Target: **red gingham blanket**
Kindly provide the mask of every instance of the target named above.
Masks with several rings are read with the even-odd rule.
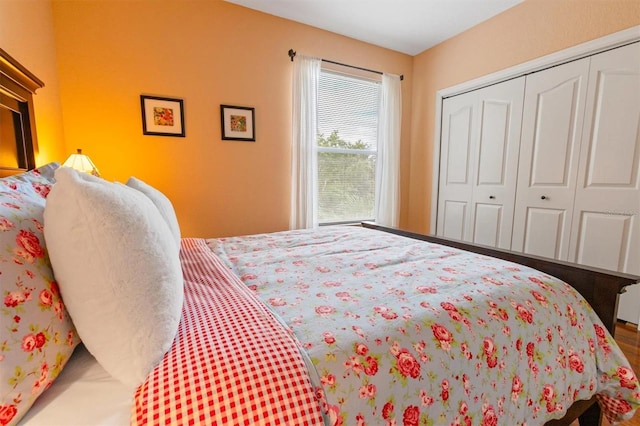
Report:
[[[132,415],[132,425],[248,424],[291,425],[323,425],[323,417],[295,338],[247,288],[241,281],[222,264],[201,239],[182,239],[181,258],[185,283],[185,298],[182,317],[173,345],[160,363],[137,390]]]

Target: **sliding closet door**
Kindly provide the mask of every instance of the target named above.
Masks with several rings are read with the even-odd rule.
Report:
[[[524,84],[524,77],[508,81],[443,100],[443,116],[437,226],[436,233],[441,236],[502,248],[510,248],[517,173],[517,167]]]
[[[519,166],[512,246],[512,250],[545,257],[566,260],[568,256],[571,224],[585,105],[590,59],[586,58],[529,75],[526,81]]]
[[[640,64],[640,42],[630,45],[593,56],[591,63],[583,139],[574,207],[569,260],[587,265],[640,275]],[[632,286],[620,299],[618,318],[638,324],[640,318],[640,286]]]

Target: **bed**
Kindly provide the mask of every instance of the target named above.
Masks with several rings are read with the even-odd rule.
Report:
[[[547,369],[583,367],[577,359],[578,343],[558,343],[552,336],[568,325],[545,325],[530,317],[561,315],[572,325],[588,323],[582,315],[577,320],[571,304],[551,303],[560,293],[547,287],[550,277],[538,270],[549,271],[577,283],[594,305],[608,295],[610,304],[615,306],[615,296],[625,284],[605,281],[622,279],[628,283],[636,282],[638,277],[620,276],[615,279],[604,271],[586,270],[570,265],[401,231],[365,223],[363,229],[350,227],[307,231],[290,231],[281,233],[210,240],[209,244],[226,265],[290,324],[313,359],[325,388],[332,391],[332,423],[352,424],[394,420],[384,413],[386,407],[393,408],[405,424],[433,422],[437,424],[491,424],[494,419],[500,424],[521,424],[526,417],[531,424],[540,424],[562,416],[573,400],[590,399],[588,394],[561,402],[530,397],[526,404],[533,404],[534,410],[520,417],[504,417],[507,408],[499,401],[511,391],[511,402],[518,400],[514,389],[532,387],[531,374],[527,383],[522,383],[529,369],[535,372],[538,368],[532,358],[545,356],[541,347],[530,352],[532,341],[542,345],[548,339],[549,350],[559,358],[545,365]],[[505,287],[515,283],[513,279],[529,284],[529,300],[522,301],[519,296],[505,297]],[[476,395],[470,390],[478,380],[497,391],[492,405],[481,397],[488,392],[480,386]],[[503,388],[499,387],[496,377],[484,377],[479,371],[491,371],[495,368],[504,370]],[[417,386],[412,396],[406,391],[407,383],[414,379],[422,380],[426,375],[430,383]],[[547,332],[534,332],[529,341],[515,330],[528,325]],[[612,330],[616,313],[605,307],[601,312]],[[377,377],[366,374],[372,360],[374,370],[391,372],[390,376]],[[494,262],[489,256],[520,261],[518,265]],[[528,270],[521,264],[537,266],[533,276],[524,277]],[[484,328],[488,334],[473,338],[474,330]],[[548,378],[547,383],[565,381],[567,376]],[[393,398],[407,394],[408,403],[403,404]],[[476,251],[482,255],[461,252],[450,247]],[[359,405],[350,406],[357,389]],[[464,394],[455,397],[456,382]],[[543,386],[542,394],[558,392]],[[489,323],[493,320],[500,325],[496,331]],[[598,337],[581,336],[586,343]],[[509,360],[511,350],[521,354]],[[597,423],[599,415],[594,413],[592,422]],[[597,336],[604,331],[595,325]],[[479,290],[480,280],[488,285]],[[588,414],[581,421],[589,425]],[[464,362],[473,364],[467,371]],[[437,399],[443,406],[435,409]],[[508,369],[519,362],[520,368]],[[571,413],[563,421],[571,421]]]
[[[22,277],[3,281],[3,324],[13,324],[3,329],[0,364],[10,362],[15,354],[26,355],[17,369],[2,368],[3,398],[13,389],[27,384],[20,397],[1,401],[0,424],[40,425],[97,424],[514,424],[569,424],[580,415],[581,424],[600,424],[601,410],[611,421],[630,416],[640,403],[640,384],[613,338],[616,298],[625,286],[638,282],[639,277],[590,269],[368,224],[213,239],[179,238],[168,199],[150,186],[112,183],[53,164],[0,180],[2,277]],[[90,305],[90,322],[97,332],[88,332],[86,314],[78,310],[66,261],[73,273],[100,257],[109,271],[80,277],[83,290],[96,280],[101,288],[129,278],[130,259],[151,246],[166,248],[153,256],[158,261],[132,281],[92,300],[84,292],[81,305]],[[142,377],[127,371],[155,337],[157,321],[166,321],[164,310],[177,312],[175,326],[168,327],[168,345],[153,352]],[[154,216],[156,222],[126,218],[132,205]],[[107,299],[119,297],[133,301],[134,318]],[[181,270],[179,277],[152,274],[169,264]],[[126,196],[120,204],[99,205],[112,192]],[[107,229],[91,246],[84,245],[97,226]],[[82,197],[66,198],[69,185],[82,187]],[[60,248],[60,241],[77,232],[82,238]],[[146,305],[153,306],[150,322],[139,317]],[[107,349],[96,344],[95,336],[109,336]],[[137,223],[157,241],[138,237]],[[125,264],[113,263],[126,246]],[[85,212],[77,217],[69,209],[75,202],[87,204],[71,209]],[[165,300],[156,306],[156,293]],[[135,258],[136,267],[148,260]],[[68,221],[68,228],[53,232]],[[111,243],[119,250],[106,250]]]

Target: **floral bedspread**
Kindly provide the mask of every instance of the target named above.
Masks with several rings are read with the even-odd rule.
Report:
[[[209,247],[264,301],[287,322],[310,356],[323,387],[320,392],[332,424],[477,425],[537,425],[562,416],[575,400],[588,399],[598,392],[608,419],[629,418],[640,405],[640,386],[626,359],[592,309],[572,287],[540,272],[522,266],[442,246],[357,227],[328,227],[317,229],[208,240]]]

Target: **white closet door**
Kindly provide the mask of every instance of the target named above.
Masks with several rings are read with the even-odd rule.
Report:
[[[509,249],[511,244],[520,140],[525,77],[516,79],[482,89],[477,91],[477,107],[479,118],[478,139],[473,157],[475,161],[471,211],[471,241],[477,244]]]
[[[573,217],[569,257],[570,261],[611,270],[640,274],[640,64],[640,42],[593,56],[591,62],[587,103]],[[620,319],[638,324],[640,320],[640,286],[635,285],[621,296],[618,315]]]
[[[474,124],[476,118],[475,113],[476,95],[472,92],[443,100],[441,143],[441,151],[436,235],[461,240],[469,240],[469,223],[472,192],[473,161],[471,157],[474,151],[477,128]]]
[[[436,233],[441,236],[505,248],[510,247],[518,154],[521,116],[524,87],[523,77],[443,100],[440,174]]]
[[[512,250],[566,261],[568,254],[574,196],[575,191],[589,69],[589,57],[529,75],[526,82],[516,199],[512,245]]]

